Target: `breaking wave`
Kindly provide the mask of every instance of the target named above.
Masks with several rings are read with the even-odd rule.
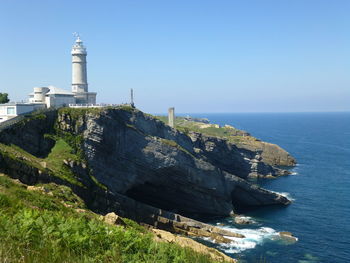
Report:
[[[267,240],[272,240],[276,239],[279,235],[279,233],[273,229],[268,227],[261,227],[257,229],[239,229],[225,226],[226,227],[220,227],[231,232],[242,234],[246,238],[237,238],[225,236],[227,238],[232,240],[232,243],[222,244],[218,244],[218,248],[230,254],[239,253],[243,251],[248,249],[252,249],[256,247],[256,245],[261,244]]]
[[[287,199],[291,201],[295,201],[295,200],[291,195],[290,193],[286,192],[279,192],[270,190],[270,191],[283,196],[287,198]]]

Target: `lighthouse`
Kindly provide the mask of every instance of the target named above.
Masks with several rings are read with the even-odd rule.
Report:
[[[78,34],[75,43],[72,48],[71,55],[72,53],[72,92],[75,93],[84,92],[88,92],[87,74],[86,59],[87,53],[82,41],[79,36]]]
[[[83,42],[78,34],[75,34],[76,39],[71,51],[72,59],[72,91],[76,100],[76,104],[96,104],[96,92],[88,92],[87,71],[87,63],[86,59],[87,55],[86,47],[83,44]]]

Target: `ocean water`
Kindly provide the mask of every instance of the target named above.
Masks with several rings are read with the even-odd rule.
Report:
[[[225,245],[219,244],[213,245],[243,262],[314,263],[318,262],[341,263],[350,262],[350,113],[245,113],[243,114],[191,114],[195,117],[207,117],[213,123],[217,123],[221,125],[228,124],[240,129],[246,130],[259,139],[277,144],[285,149],[297,159],[298,165],[291,171],[295,174],[275,179],[265,179],[258,182],[261,186],[271,190],[284,193],[294,200],[292,204],[286,207],[266,207],[244,213],[255,220],[257,224],[246,226],[239,226],[234,224],[231,218],[227,218],[214,222],[227,229],[235,229],[246,236],[244,240],[233,239],[233,243]],[[298,242],[288,242],[277,237],[279,231],[289,231],[298,238]]]

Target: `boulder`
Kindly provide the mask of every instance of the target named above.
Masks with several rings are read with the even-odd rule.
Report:
[[[290,233],[292,232],[282,231],[278,233],[280,234],[279,235],[282,239],[283,240],[286,242],[290,243],[294,243],[294,242],[298,241],[298,238],[292,235],[294,234]]]
[[[107,214],[103,217],[103,221],[107,223],[107,224],[114,225],[120,225],[124,226],[126,225],[122,218],[114,213],[115,212],[112,212]]]
[[[186,237],[178,236],[166,231],[157,229],[152,229],[152,231],[155,235],[155,240],[159,242],[175,243],[181,246],[182,247],[187,247],[199,253],[208,255],[208,256],[214,260],[216,260],[222,262],[229,262],[233,263],[237,262],[235,259],[231,258],[219,251],[213,248],[208,247],[196,241]]]
[[[245,225],[250,224],[254,224],[255,222],[255,221],[248,217],[242,216],[236,216],[234,217],[234,221],[236,224]]]

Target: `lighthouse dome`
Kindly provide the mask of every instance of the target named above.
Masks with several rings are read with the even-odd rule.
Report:
[[[85,46],[83,45],[83,41],[81,40],[79,35],[77,35],[77,37],[75,41],[75,44],[73,45],[71,53],[72,55],[77,54],[81,54],[85,55],[87,54]]]

